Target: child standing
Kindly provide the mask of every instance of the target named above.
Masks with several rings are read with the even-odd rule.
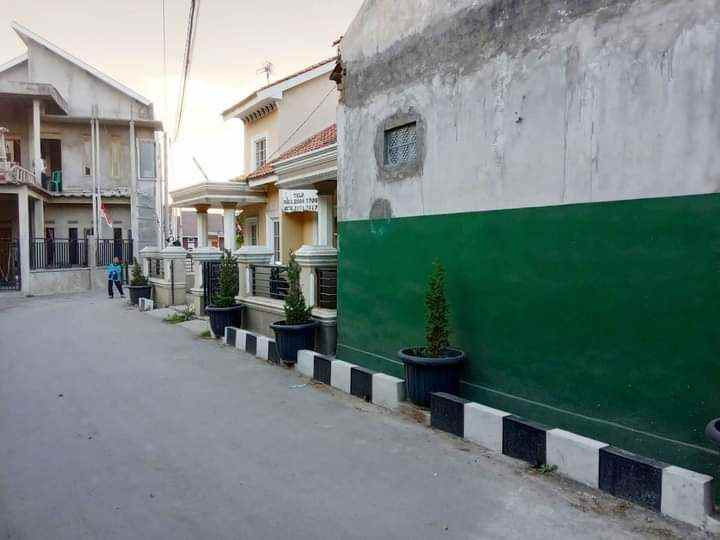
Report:
[[[109,298],[113,298],[113,283],[114,283],[121,297],[124,298],[121,279],[122,273],[122,268],[118,257],[114,257],[112,263],[107,267],[108,283],[108,292]]]

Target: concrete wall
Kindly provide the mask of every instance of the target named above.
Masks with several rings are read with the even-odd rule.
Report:
[[[55,234],[57,238],[68,238],[68,228],[73,227],[78,228],[79,235],[83,237],[84,229],[92,229],[92,206],[89,202],[85,204],[47,203],[45,209],[45,227],[55,227]],[[131,228],[130,215],[130,208],[128,204],[112,204],[106,201],[108,212],[113,224],[112,228],[103,221],[100,228],[100,237],[106,239],[113,239],[113,228],[121,228],[124,240],[129,238],[128,232]]]
[[[92,277],[90,268],[82,269],[66,269],[54,270],[32,271],[30,274],[30,284],[29,293],[38,296],[56,294],[65,294],[83,292],[90,290]]]
[[[28,41],[29,65],[29,78],[32,82],[52,84],[68,102],[71,116],[90,116],[92,112],[92,105],[97,104],[100,110],[100,116],[107,118],[123,118],[152,119],[153,115],[152,106],[146,106],[96,78],[88,72],[52,52],[41,45]]]
[[[347,69],[343,102],[339,110],[340,220],[368,219],[374,204],[395,217],[707,193],[720,190],[720,131],[716,125],[720,112],[720,47],[717,29],[720,17],[715,0],[683,0],[587,1],[572,4],[558,0],[530,8],[529,2],[400,0],[374,0],[366,2],[342,41],[342,55]],[[397,113],[413,113],[425,126],[423,159],[418,174],[398,182],[384,178],[375,156],[380,124]]]
[[[0,73],[0,82],[28,82],[28,62],[27,60],[11,68]]]

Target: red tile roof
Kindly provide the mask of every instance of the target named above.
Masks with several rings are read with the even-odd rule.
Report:
[[[323,60],[294,73],[276,81],[274,81],[264,86],[259,88],[249,95],[235,104],[223,111],[222,115],[228,114],[229,112],[256,97],[257,93],[308,72],[313,70],[330,62],[336,62],[339,57],[335,56]]]
[[[271,175],[274,171],[274,164],[284,160],[320,149],[333,144],[337,143],[337,136],[336,123],[328,127],[297,145],[291,148],[276,158],[266,163],[245,177],[246,180],[251,180]]]

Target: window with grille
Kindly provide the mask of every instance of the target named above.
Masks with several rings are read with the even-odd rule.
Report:
[[[277,219],[273,221],[272,225],[273,235],[273,241],[274,259],[275,263],[280,264],[281,260],[280,245],[280,223]]]
[[[384,164],[390,166],[396,166],[415,162],[417,158],[417,136],[416,123],[414,122],[402,126],[386,130],[384,138]]]
[[[266,153],[267,147],[266,142],[266,138],[262,138],[255,141],[255,168],[259,168],[266,163]]]

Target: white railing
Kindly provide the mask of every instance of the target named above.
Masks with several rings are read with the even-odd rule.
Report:
[[[7,173],[7,178],[12,182],[41,186],[37,179],[34,173],[16,164],[11,164]]]

